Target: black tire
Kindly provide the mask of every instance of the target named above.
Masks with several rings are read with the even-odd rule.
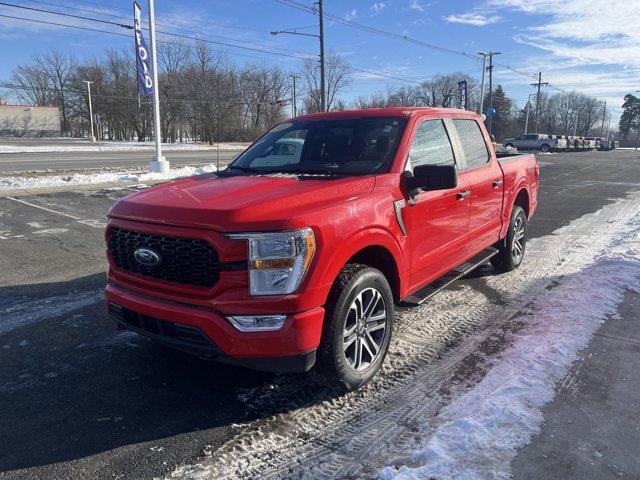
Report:
[[[386,355],[392,333],[395,310],[392,291],[387,280],[379,270],[360,264],[347,264],[340,272],[331,290],[326,306],[321,342],[317,352],[316,363],[311,372],[312,377],[321,384],[329,387],[341,393],[359,388],[371,380],[379,370]],[[345,348],[348,342],[345,329],[354,324],[354,320],[357,315],[351,307],[359,301],[366,307],[369,298],[373,302],[376,297],[378,302],[371,308],[370,316],[363,315],[363,320],[356,320],[352,335],[356,336],[354,343]],[[357,348],[361,348],[359,367],[354,364]],[[384,310],[384,320],[373,320],[377,316],[382,316],[381,305]],[[373,352],[376,346],[380,347],[374,357],[367,352]],[[380,335],[380,324],[384,321],[384,332]],[[370,333],[368,328],[377,330]],[[378,298],[373,291],[378,291]],[[353,351],[354,363],[351,358]]]
[[[511,271],[519,267],[524,257],[526,244],[527,217],[522,207],[515,205],[512,211],[508,233],[504,241],[498,245],[499,252],[491,258],[491,263],[495,269],[501,272],[506,272]],[[519,239],[521,250],[517,256],[515,253],[519,249],[514,245]]]
[[[545,153],[550,151],[550,146],[546,144],[543,144],[540,149],[542,152],[546,152]]]

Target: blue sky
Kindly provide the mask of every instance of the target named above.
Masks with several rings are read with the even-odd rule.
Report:
[[[325,0],[325,10],[340,17],[451,49],[473,53],[484,50],[503,51],[495,60],[523,72],[543,72],[543,79],[559,89],[581,91],[607,101],[617,119],[624,94],[640,89],[640,0],[494,0],[466,1],[402,0]],[[295,55],[316,54],[317,40],[311,37],[285,35],[271,36],[270,30],[302,27],[301,32],[315,33],[316,16],[272,0],[196,0],[188,2],[156,0],[158,29],[190,35],[196,32],[225,37],[238,44]],[[405,41],[376,35],[326,20],[326,49],[344,55],[354,66],[416,81],[433,74],[460,71],[479,78],[482,65],[473,59],[415,45]],[[13,68],[35,53],[55,49],[71,52],[79,58],[90,57],[100,53],[104,47],[133,48],[131,38],[26,22],[0,17],[0,80],[7,80]],[[131,23],[131,2],[124,0],[13,0],[15,4]],[[343,96],[348,100],[386,88],[410,83],[354,71],[354,81]],[[522,107],[531,91],[531,79],[500,66],[495,67],[494,82],[503,84],[508,93]],[[302,60],[221,46],[235,63],[260,62],[279,65],[291,70],[298,68]],[[129,32],[117,27],[0,6],[0,14],[39,19],[124,33]],[[301,4],[311,5],[313,0],[297,0]],[[146,13],[147,0],[140,0]],[[203,37],[223,41],[217,37]]]

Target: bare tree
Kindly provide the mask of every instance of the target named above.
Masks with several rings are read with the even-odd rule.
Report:
[[[66,134],[70,132],[69,114],[70,106],[68,100],[69,95],[68,88],[72,84],[74,76],[76,72],[77,62],[72,55],[63,53],[58,51],[52,51],[46,54],[34,56],[34,63],[48,76],[50,85],[54,95],[54,101],[59,106],[62,119],[62,132]]]
[[[52,104],[52,96],[49,78],[46,72],[42,69],[32,65],[19,65],[14,70],[11,76],[12,91],[20,100],[36,106],[46,106]]]
[[[326,104],[327,111],[334,108],[338,95],[352,82],[352,77],[348,62],[342,57],[331,52],[326,58],[325,64]],[[303,81],[303,88],[304,98],[303,100],[304,110],[309,113],[321,111],[320,78],[320,74],[318,62],[313,59],[306,59],[303,64],[303,68],[301,74]]]

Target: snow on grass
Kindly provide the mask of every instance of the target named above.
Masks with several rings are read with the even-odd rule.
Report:
[[[537,300],[532,307],[532,314],[522,318],[525,326],[512,337],[513,343],[494,361],[486,376],[476,385],[461,395],[441,411],[435,421],[436,428],[427,441],[410,454],[412,466],[388,466],[379,472],[382,480],[400,480],[419,479],[456,480],[510,479],[509,467],[519,448],[528,444],[532,436],[539,432],[543,418],[542,407],[554,398],[554,386],[567,374],[579,351],[587,347],[589,340],[606,318],[614,316],[628,289],[640,290],[640,220],[636,217],[630,218],[602,255],[592,252],[597,257],[589,266],[568,275],[559,284]],[[566,230],[566,234],[578,234]]]
[[[90,173],[80,173],[69,175],[49,175],[33,177],[0,177],[0,191],[19,189],[36,189],[75,185],[115,183],[140,183],[167,180],[213,172],[217,170],[215,165],[208,164],[201,167],[185,166],[173,169],[166,173],[142,173],[138,171],[130,170]]]
[[[96,143],[90,143],[86,141],[70,141],[40,145],[22,145],[16,144],[4,145],[0,145],[0,153],[30,153],[53,152],[91,152],[106,151],[110,152],[125,151],[152,151],[156,145],[152,142],[103,142],[99,145]],[[224,142],[216,146],[202,143],[169,143],[163,144],[163,150],[168,152],[173,151],[240,151],[245,149],[249,143],[237,142]]]

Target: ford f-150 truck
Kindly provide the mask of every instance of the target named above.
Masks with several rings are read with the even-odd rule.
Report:
[[[524,257],[528,218],[536,211],[539,169],[535,155],[517,155],[498,160],[488,134],[479,116],[469,111],[431,108],[389,108],[313,114],[284,121],[262,136],[224,170],[165,183],[131,195],[112,206],[105,234],[109,267],[106,294],[110,315],[118,325],[198,356],[271,371],[309,371],[324,383],[342,390],[355,389],[371,379],[384,361],[394,326],[394,309],[397,304],[418,304],[487,260],[500,272],[518,268]]]

